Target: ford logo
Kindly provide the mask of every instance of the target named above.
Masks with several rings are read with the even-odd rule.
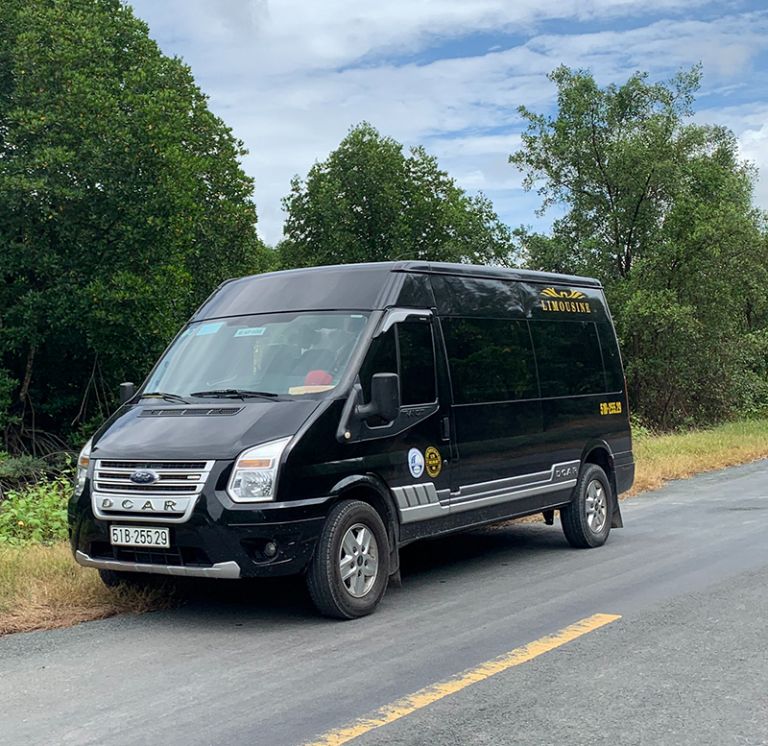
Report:
[[[137,484],[144,485],[155,483],[159,479],[159,475],[155,472],[151,470],[136,470],[130,475],[129,480]]]

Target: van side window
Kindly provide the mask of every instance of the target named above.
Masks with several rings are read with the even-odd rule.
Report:
[[[553,397],[603,393],[606,389],[601,350],[595,323],[587,321],[567,321],[531,320],[530,325],[538,366],[542,397]]]
[[[431,324],[420,321],[408,321],[397,324],[400,359],[400,375],[401,401],[403,405],[432,403],[436,400],[434,351]]]
[[[403,405],[432,403],[436,398],[434,353],[431,324],[422,322],[402,322],[394,326],[385,333],[374,339],[361,367],[359,376],[365,403],[370,401],[371,378],[375,373],[391,372],[399,374],[400,380],[401,401]]]
[[[536,398],[538,394],[534,356],[531,341],[526,322],[510,320],[477,318],[460,318],[451,317],[442,319],[442,324],[451,372],[455,404],[466,404]]]
[[[395,327],[391,327],[385,334],[379,336],[372,340],[371,345],[360,368],[359,378],[363,391],[363,399],[366,404],[371,401],[371,380],[373,375],[377,373],[397,373],[397,356],[395,334]]]
[[[605,323],[597,324],[599,340],[603,355],[603,359],[606,375],[607,391],[614,392],[622,391],[624,384],[623,372],[620,354],[615,334],[611,326]]]

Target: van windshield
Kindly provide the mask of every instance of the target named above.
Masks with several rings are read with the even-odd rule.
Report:
[[[155,392],[183,397],[232,396],[253,394],[298,396],[321,393],[333,389],[341,379],[368,320],[368,314],[357,312],[302,312],[241,316],[191,323],[178,337],[163,357],[143,390],[147,394]]]

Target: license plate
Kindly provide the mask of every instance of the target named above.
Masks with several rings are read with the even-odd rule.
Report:
[[[143,547],[170,548],[170,542],[169,529],[164,527],[154,528],[114,525],[110,527],[110,540],[112,545],[121,546]]]

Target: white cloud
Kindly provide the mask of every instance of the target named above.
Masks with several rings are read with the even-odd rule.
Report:
[[[758,169],[758,177],[755,185],[754,202],[764,210],[768,209],[768,100],[758,103],[718,109],[706,109],[697,113],[697,120],[727,127],[733,131],[738,140],[740,156],[749,161]]]
[[[703,60],[708,86],[735,91],[755,57],[768,48],[768,14],[721,14],[706,21],[689,19],[693,8],[709,3],[686,0],[651,0],[641,5],[632,0],[471,0],[389,0],[379,3],[296,0],[163,0],[137,0],[132,3],[166,53],[182,55],[211,99],[211,105],[251,150],[243,165],[255,178],[260,233],[272,244],[280,238],[282,217],[279,199],[287,193],[292,174],[304,175],[313,162],[324,158],[354,123],[366,120],[407,145],[424,144],[464,188],[488,192],[501,215],[512,224],[538,222],[533,214],[537,199],[520,191],[520,177],[506,158],[517,147],[521,123],[515,109],[520,103],[540,112],[553,104],[554,89],[544,76],[560,63],[593,69],[600,83],[623,80],[635,69],[649,69],[654,77],[668,77],[680,67]],[[461,50],[461,39],[476,33],[514,34],[518,44],[505,50],[494,42],[484,54],[441,59],[440,45],[451,44],[452,55]],[[612,21],[612,31],[557,33],[537,33],[546,19],[588,24],[595,19]],[[744,152],[759,152],[763,138],[758,126],[742,141]],[[416,53],[432,61],[404,64],[403,60]]]
[[[716,18],[708,21],[690,20],[663,20],[626,31],[605,31],[566,36],[543,36],[532,39],[528,45],[544,54],[559,56],[565,64],[587,67],[625,78],[629,70],[638,69],[661,73],[702,61],[706,74],[716,79],[731,79],[744,70],[756,55],[768,48],[768,13],[756,12]]]
[[[136,0],[132,3],[140,16],[150,20],[154,29],[169,36],[193,38],[214,48],[210,61],[224,63],[248,49],[250,57],[239,62],[270,72],[307,71],[337,67],[374,53],[412,51],[423,48],[433,41],[459,37],[470,33],[519,31],[547,19],[565,19],[581,21],[598,18],[642,17],[654,12],[689,10],[707,4],[709,0],[646,0],[642,5],[633,0],[454,0],[387,0],[383,2],[340,0],[272,0],[163,0]]]

